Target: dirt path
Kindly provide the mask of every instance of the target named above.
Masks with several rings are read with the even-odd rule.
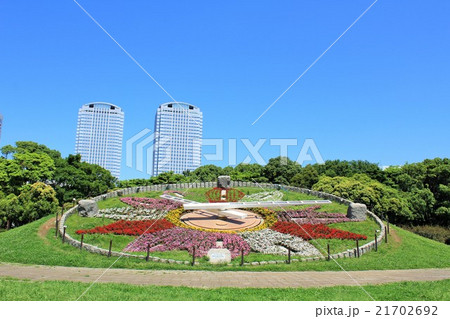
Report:
[[[311,271],[301,272],[219,272],[197,271],[154,271],[119,269],[110,269],[101,277],[106,269],[65,267],[33,266],[10,264],[0,264],[0,277],[11,277],[41,281],[54,280],[60,280],[82,282],[93,282],[101,276],[99,283],[124,283],[136,285],[181,286],[209,288],[227,287],[246,288],[278,288],[317,287],[338,286],[342,285],[351,286],[357,285],[356,281],[361,285],[386,283],[404,281],[429,281],[450,279],[450,269],[385,270],[351,271],[347,274],[343,272],[315,272]]]
[[[397,231],[391,228],[390,231],[389,235],[390,235],[392,240],[396,243],[401,243],[402,241],[401,237],[398,235]]]
[[[38,236],[42,238],[42,239],[46,239],[46,236],[50,229],[52,229],[55,225],[55,218],[52,218],[50,219],[42,225],[41,226],[38,231]]]

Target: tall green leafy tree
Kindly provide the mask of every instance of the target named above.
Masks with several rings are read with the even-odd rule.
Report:
[[[414,215],[409,208],[408,202],[400,192],[377,181],[370,179],[367,175],[361,174],[357,174],[352,177],[335,177],[321,176],[318,183],[313,186],[314,190],[325,192],[360,203],[366,204],[370,210],[382,216],[388,216],[392,222],[401,223],[408,223],[414,221]]]
[[[1,154],[7,159],[10,154],[13,154],[16,150],[16,148],[10,145],[4,145],[0,150]]]
[[[319,175],[317,171],[314,166],[310,165],[308,165],[305,167],[291,179],[291,185],[304,188],[311,189],[313,185],[317,183],[319,180]]]
[[[59,160],[56,162],[56,166],[54,178],[51,184],[57,192],[57,197],[60,202],[68,202],[75,198],[76,199],[92,197],[105,193],[110,189],[115,187],[117,180],[113,177],[109,171],[97,165],[81,162],[81,155],[70,155],[65,159]]]
[[[19,225],[33,221],[50,214],[55,214],[59,209],[58,201],[56,197],[56,193],[52,187],[41,182],[38,182],[31,185],[29,184],[24,186],[22,191],[18,198],[19,210],[18,208],[19,214],[17,220]]]
[[[150,179],[152,184],[171,184],[182,183],[187,181],[187,179],[184,175],[178,174],[176,174],[172,171],[168,172],[166,172],[162,173],[157,176],[153,177]]]
[[[5,197],[0,197],[0,226],[6,228],[4,229],[9,230],[13,224],[16,224],[19,219],[19,215],[20,209],[18,200],[17,195],[11,194]]]
[[[214,181],[218,178],[217,177],[223,174],[223,170],[222,168],[215,165],[209,164],[211,165],[205,165],[198,168],[192,172],[190,177],[193,182],[209,182]]]
[[[264,183],[269,180],[263,175],[263,166],[259,164],[255,163],[250,164],[242,163],[234,167],[230,175],[233,180],[239,181],[260,182]]]
[[[378,164],[367,162],[369,161],[360,161],[362,160],[354,161],[329,160],[322,164],[314,164],[313,166],[317,171],[319,175],[324,175],[332,177],[341,176],[346,177],[350,177],[356,174],[364,174],[368,176],[372,179],[377,180],[381,182],[385,182],[385,174]]]
[[[21,180],[22,184],[33,183],[40,181],[44,182],[52,179],[54,175],[55,168],[55,164],[52,158],[48,155],[44,153],[38,153],[23,152],[19,153],[14,153],[14,162],[20,166],[21,174]]]
[[[273,183],[282,184],[289,184],[289,181],[297,174],[301,172],[301,168],[300,164],[285,157],[278,157],[270,159],[266,165],[263,170],[263,175],[267,178],[269,182]]]

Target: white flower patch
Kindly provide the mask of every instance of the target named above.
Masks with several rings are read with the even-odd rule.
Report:
[[[291,254],[301,256],[311,256],[320,255],[320,252],[311,244],[301,238],[290,235],[277,232],[270,229],[264,229],[260,231],[250,232],[244,232],[240,234],[249,245],[253,251],[268,254],[278,254],[287,255],[288,251],[287,248],[291,249]]]
[[[250,195],[246,195],[243,199],[243,201],[278,201],[282,199],[283,197],[283,193],[279,191],[269,191],[267,192],[261,192]]]
[[[168,212],[164,210],[148,209],[137,208],[129,207],[122,207],[120,208],[113,208],[103,209],[93,216],[95,217],[102,218],[106,218],[118,220],[139,220],[158,219],[162,218],[166,216]]]

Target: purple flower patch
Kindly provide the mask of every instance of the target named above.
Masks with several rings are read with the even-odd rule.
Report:
[[[206,255],[211,248],[218,248],[215,243],[219,240],[223,240],[223,247],[230,250],[232,258],[238,257],[243,249],[246,256],[250,251],[250,246],[240,235],[232,234],[205,232],[179,227],[176,227],[150,234],[145,234],[128,245],[125,249],[125,251],[136,252],[146,251],[149,244],[150,246],[150,251],[161,251],[182,250],[186,250],[192,255],[195,246],[195,257],[202,257]]]

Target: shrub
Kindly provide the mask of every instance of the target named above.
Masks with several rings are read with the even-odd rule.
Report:
[[[439,226],[423,225],[425,226],[409,226],[403,225],[405,226],[400,226],[403,228],[414,233],[427,238],[444,243],[449,244],[450,244],[450,229],[445,227]]]

